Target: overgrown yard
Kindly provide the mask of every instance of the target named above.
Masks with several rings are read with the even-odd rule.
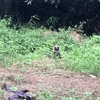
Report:
[[[48,30],[42,27],[38,29],[27,27],[29,26],[23,26],[18,30],[13,29],[9,27],[9,20],[8,20],[2,19],[4,20],[0,20],[0,86],[2,87],[5,82],[13,90],[17,89],[21,90],[26,89],[30,90],[29,94],[35,96],[36,96],[36,100],[100,100],[100,36],[94,35],[90,37],[80,35],[75,33],[72,28],[69,27],[67,30],[61,29],[59,29],[59,32]],[[59,44],[60,47],[61,59],[53,59],[53,48],[54,44]],[[11,94],[1,89],[0,88],[0,93],[2,100],[7,100],[7,99]]]

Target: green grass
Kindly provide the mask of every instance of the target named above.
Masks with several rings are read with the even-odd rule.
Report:
[[[100,51],[99,53],[100,49],[100,36],[95,36],[91,37],[91,38],[82,44],[84,45],[79,47],[75,46],[74,46],[72,50],[68,53],[67,52],[65,59],[67,63],[68,61],[71,68],[72,69],[76,71],[79,71],[87,73],[96,74],[100,74],[100,60],[99,62],[100,56]]]
[[[26,62],[30,62],[33,60],[38,60],[43,59],[48,55],[52,57],[53,51],[52,53],[52,49],[55,43],[59,44],[62,57],[62,61],[65,62],[66,66],[62,66],[62,69],[63,67],[65,71],[67,68],[75,71],[79,71],[87,73],[96,74],[100,74],[100,60],[99,62],[100,56],[100,36],[97,36],[95,35],[89,38],[85,39],[83,44],[82,46],[78,46],[77,43],[74,42],[69,35],[71,28],[67,29],[69,30],[59,29],[60,32],[56,35],[51,31],[49,35],[45,36],[44,35],[45,29],[41,28],[35,29],[34,27],[30,29],[29,27],[23,26],[19,30],[15,30],[11,28],[8,26],[9,22],[9,20],[8,20],[2,19],[4,20],[0,20],[0,63],[2,63],[2,66],[6,66],[7,67],[18,61]]]
[[[100,97],[92,98],[94,97],[92,97],[90,92],[86,92],[83,96],[78,96],[80,97],[76,96],[74,96],[76,95],[72,93],[70,96],[70,94],[66,96],[66,95],[63,97],[61,97],[58,99],[59,95],[58,97],[55,92],[46,91],[42,92],[44,91],[40,92],[38,92],[32,96],[35,96],[33,97],[37,96],[36,100],[96,100],[100,100]],[[56,94],[56,98],[55,96]]]

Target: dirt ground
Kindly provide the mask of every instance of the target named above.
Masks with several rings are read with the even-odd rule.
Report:
[[[67,97],[69,94],[71,90],[75,90],[75,95],[79,97],[80,97],[84,96],[86,92],[91,92],[92,97],[100,97],[100,78],[99,76],[87,75],[83,73],[78,73],[71,71],[66,71],[62,69],[58,68],[59,69],[48,70],[47,67],[50,67],[50,60],[49,62],[37,61],[33,61],[33,64],[29,65],[30,64],[22,64],[19,62],[15,64],[8,68],[6,68],[0,67],[0,77],[1,85],[0,83],[1,87],[3,83],[5,83],[9,86],[18,87],[19,90],[24,89],[28,89],[30,94],[34,94],[38,92],[39,91],[50,91],[55,93],[56,97],[56,99],[54,100],[60,100],[59,97],[64,96],[62,97]],[[7,92],[5,92],[4,95],[5,100],[7,100],[8,96],[10,95],[12,95]],[[6,77],[6,81],[5,79]],[[43,67],[44,66],[46,67]]]

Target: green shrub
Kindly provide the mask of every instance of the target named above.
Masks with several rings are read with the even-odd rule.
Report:
[[[83,45],[84,46],[76,47],[78,46],[73,46],[73,49],[69,52],[67,53],[65,58],[66,60],[66,62],[68,62],[71,68],[72,69],[76,71],[80,71],[82,72],[96,74],[100,74],[100,68],[99,64],[100,66],[100,60],[99,62],[100,56],[100,36],[95,36],[91,37],[91,39],[86,41]]]
[[[11,28],[7,26],[9,23],[10,19],[6,20],[7,19],[2,19],[4,20],[0,20],[0,60],[4,62],[6,66],[11,64],[17,61],[17,60],[24,61],[30,61],[34,59],[42,59],[47,55],[52,56],[54,43],[55,44],[59,44],[62,57],[62,61],[65,61],[66,65],[67,66],[71,69],[77,71],[86,72],[84,73],[100,74],[100,69],[99,67],[100,63],[99,58],[100,60],[100,36],[97,36],[95,35],[92,37],[84,39],[84,42],[82,46],[78,46],[77,43],[75,43],[69,35],[69,34],[71,30],[70,26],[68,29],[69,30],[59,29],[60,32],[57,33],[57,34],[51,31],[49,32],[51,33],[46,36],[44,35],[45,31],[46,30],[42,28],[34,29],[36,28],[31,29],[25,26],[23,26],[18,30],[11,29]],[[65,67],[64,68],[65,70]]]

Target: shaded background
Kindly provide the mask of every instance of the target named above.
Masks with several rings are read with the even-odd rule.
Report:
[[[58,3],[58,0],[38,0],[34,0],[30,3],[32,4],[28,4],[29,0],[27,0],[27,2],[24,1],[26,0],[0,0],[0,11],[1,17],[5,15],[5,14],[9,14],[14,22],[13,24],[16,24],[17,22],[26,23],[31,22],[31,25],[38,27],[36,28],[43,26],[47,28],[49,28],[58,29],[59,27],[64,28],[68,28],[69,26],[74,27],[75,27],[75,24],[77,28],[84,20],[85,23],[83,29],[85,34],[86,33],[88,35],[93,35],[91,34],[95,33],[99,34],[100,30],[100,17],[99,19],[100,13],[100,4],[99,0],[60,0]]]

